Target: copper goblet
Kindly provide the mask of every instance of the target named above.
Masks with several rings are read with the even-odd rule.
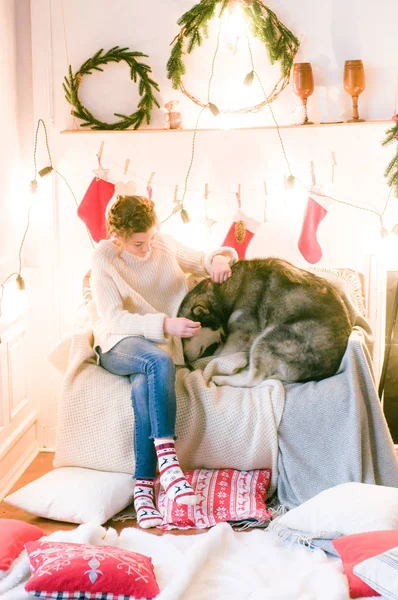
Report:
[[[362,122],[365,120],[359,118],[358,107],[358,97],[365,88],[365,75],[362,60],[346,60],[344,67],[344,89],[352,98],[352,109],[353,111],[352,118],[345,122]]]
[[[314,82],[311,64],[307,62],[305,63],[294,63],[293,80],[294,93],[301,99],[304,110],[304,118],[303,125],[314,124],[308,120],[307,105],[307,100],[314,90]]]

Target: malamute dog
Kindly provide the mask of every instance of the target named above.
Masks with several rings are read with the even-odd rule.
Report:
[[[241,260],[232,265],[232,276],[225,282],[218,284],[206,279],[197,284],[183,299],[177,315],[201,322],[202,328],[198,335],[183,340],[185,356],[188,362],[209,354],[217,347],[216,353],[221,354],[245,351],[249,353],[248,368],[234,375],[213,377],[213,381],[218,385],[254,387],[268,377],[287,382],[302,382],[330,377],[337,371],[346,348],[351,329],[348,312],[338,290],[323,278],[294,266],[289,262],[275,258],[265,259]]]

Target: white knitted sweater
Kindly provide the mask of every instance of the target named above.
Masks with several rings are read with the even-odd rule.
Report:
[[[236,251],[229,247],[222,247],[207,255],[203,252],[192,250],[169,236],[159,234],[157,238],[152,244],[149,254],[142,259],[125,251],[121,252],[111,240],[102,240],[94,252],[92,264],[91,283],[95,308],[95,314],[93,326],[94,336],[94,347],[99,346],[103,352],[110,350],[116,343],[129,336],[141,336],[164,347],[170,354],[176,364],[184,364],[181,339],[164,335],[164,317],[176,317],[180,303],[188,290],[185,273],[196,273],[206,276],[210,271],[211,261],[216,254],[223,254],[230,258],[232,263],[238,259]]]

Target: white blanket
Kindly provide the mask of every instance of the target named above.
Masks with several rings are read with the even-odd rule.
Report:
[[[183,469],[204,468],[234,468],[240,470],[271,468],[272,474],[268,494],[272,494],[276,490],[278,451],[277,432],[284,408],[285,393],[281,381],[269,380],[255,388],[217,387],[210,379],[215,374],[231,374],[244,367],[248,358],[242,353],[238,353],[223,357],[198,360],[194,371],[184,368],[178,370],[176,379],[177,409],[176,433],[178,437],[177,448]],[[98,470],[134,473],[133,431],[134,419],[130,397],[131,386],[128,378],[113,375],[95,364],[91,331],[86,329],[61,343],[51,354],[50,360],[64,375],[61,401],[59,409],[57,433],[57,445],[54,466],[76,466]]]
[[[251,470],[271,467],[272,473],[268,493],[268,497],[276,490],[277,478],[278,442],[277,433],[284,406],[285,394],[283,385],[280,381],[268,380],[255,388],[217,387],[211,380],[212,376],[218,374],[233,374],[247,365],[247,357],[243,352],[230,355],[196,361],[195,370],[191,372],[186,368],[178,371],[176,381],[177,404],[178,404],[176,432],[179,438],[176,445],[183,468],[232,468],[240,470]]]
[[[304,547],[276,541],[270,533],[258,530],[242,533],[234,532],[228,524],[220,524],[205,533],[193,536],[176,536],[169,534],[160,537],[138,529],[125,528],[118,537],[114,529],[106,530],[100,526],[88,523],[72,531],[59,531],[48,537],[55,540],[116,546],[145,554],[152,558],[158,583],[161,590],[157,600],[261,600],[268,598],[275,600],[349,600],[347,580],[342,570],[341,561],[327,556],[321,549],[311,551]],[[20,583],[0,597],[4,600],[30,600],[31,596],[24,589],[24,583]]]

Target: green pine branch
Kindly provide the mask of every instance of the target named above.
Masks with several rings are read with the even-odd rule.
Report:
[[[152,71],[151,66],[136,59],[149,56],[141,52],[131,51],[126,47],[115,46],[106,52],[102,49],[98,50],[92,57],[85,61],[75,74],[69,65],[68,76],[64,77],[63,87],[66,99],[73,107],[71,114],[82,121],[81,126],[94,129],[115,130],[126,129],[131,126],[138,128],[144,120],[150,123],[152,109],[154,105],[160,106],[154,95],[154,91],[159,91],[159,86],[149,75]],[[85,108],[80,101],[78,92],[82,76],[91,74],[93,70],[103,71],[103,66],[111,62],[118,62],[125,61],[130,66],[130,78],[134,83],[138,81],[140,100],[136,111],[130,115],[115,114],[120,120],[115,123],[107,123],[100,121]]]
[[[186,71],[185,66],[182,59],[183,47],[183,38],[184,37],[180,36],[172,49],[170,57],[167,63],[167,76],[172,82],[172,86],[175,90],[179,88],[182,76],[184,75]]]
[[[395,154],[387,166],[385,170],[384,175],[387,179],[387,183],[392,189],[392,191],[397,198],[398,196],[398,146]],[[386,146],[395,141],[398,143],[398,123],[386,131],[386,136],[382,143],[383,146]]]
[[[388,145],[393,141],[394,141],[396,135],[398,135],[398,125],[396,125],[387,130],[386,134],[386,138],[382,141],[382,145],[384,146]]]
[[[175,38],[169,59],[167,63],[167,76],[172,82],[173,89],[178,89],[181,85],[181,80],[186,71],[183,59],[184,52],[190,54],[198,46],[202,45],[203,37],[208,37],[208,28],[210,20],[214,17],[218,5],[220,5],[220,16],[228,4],[228,0],[201,0],[179,18],[177,22],[181,29],[180,34]],[[248,19],[250,28],[254,37],[258,38],[266,47],[270,63],[280,62],[282,77],[288,78],[294,59],[299,47],[299,41],[290,30],[281,23],[275,14],[259,0],[254,0],[252,5],[243,9]]]

